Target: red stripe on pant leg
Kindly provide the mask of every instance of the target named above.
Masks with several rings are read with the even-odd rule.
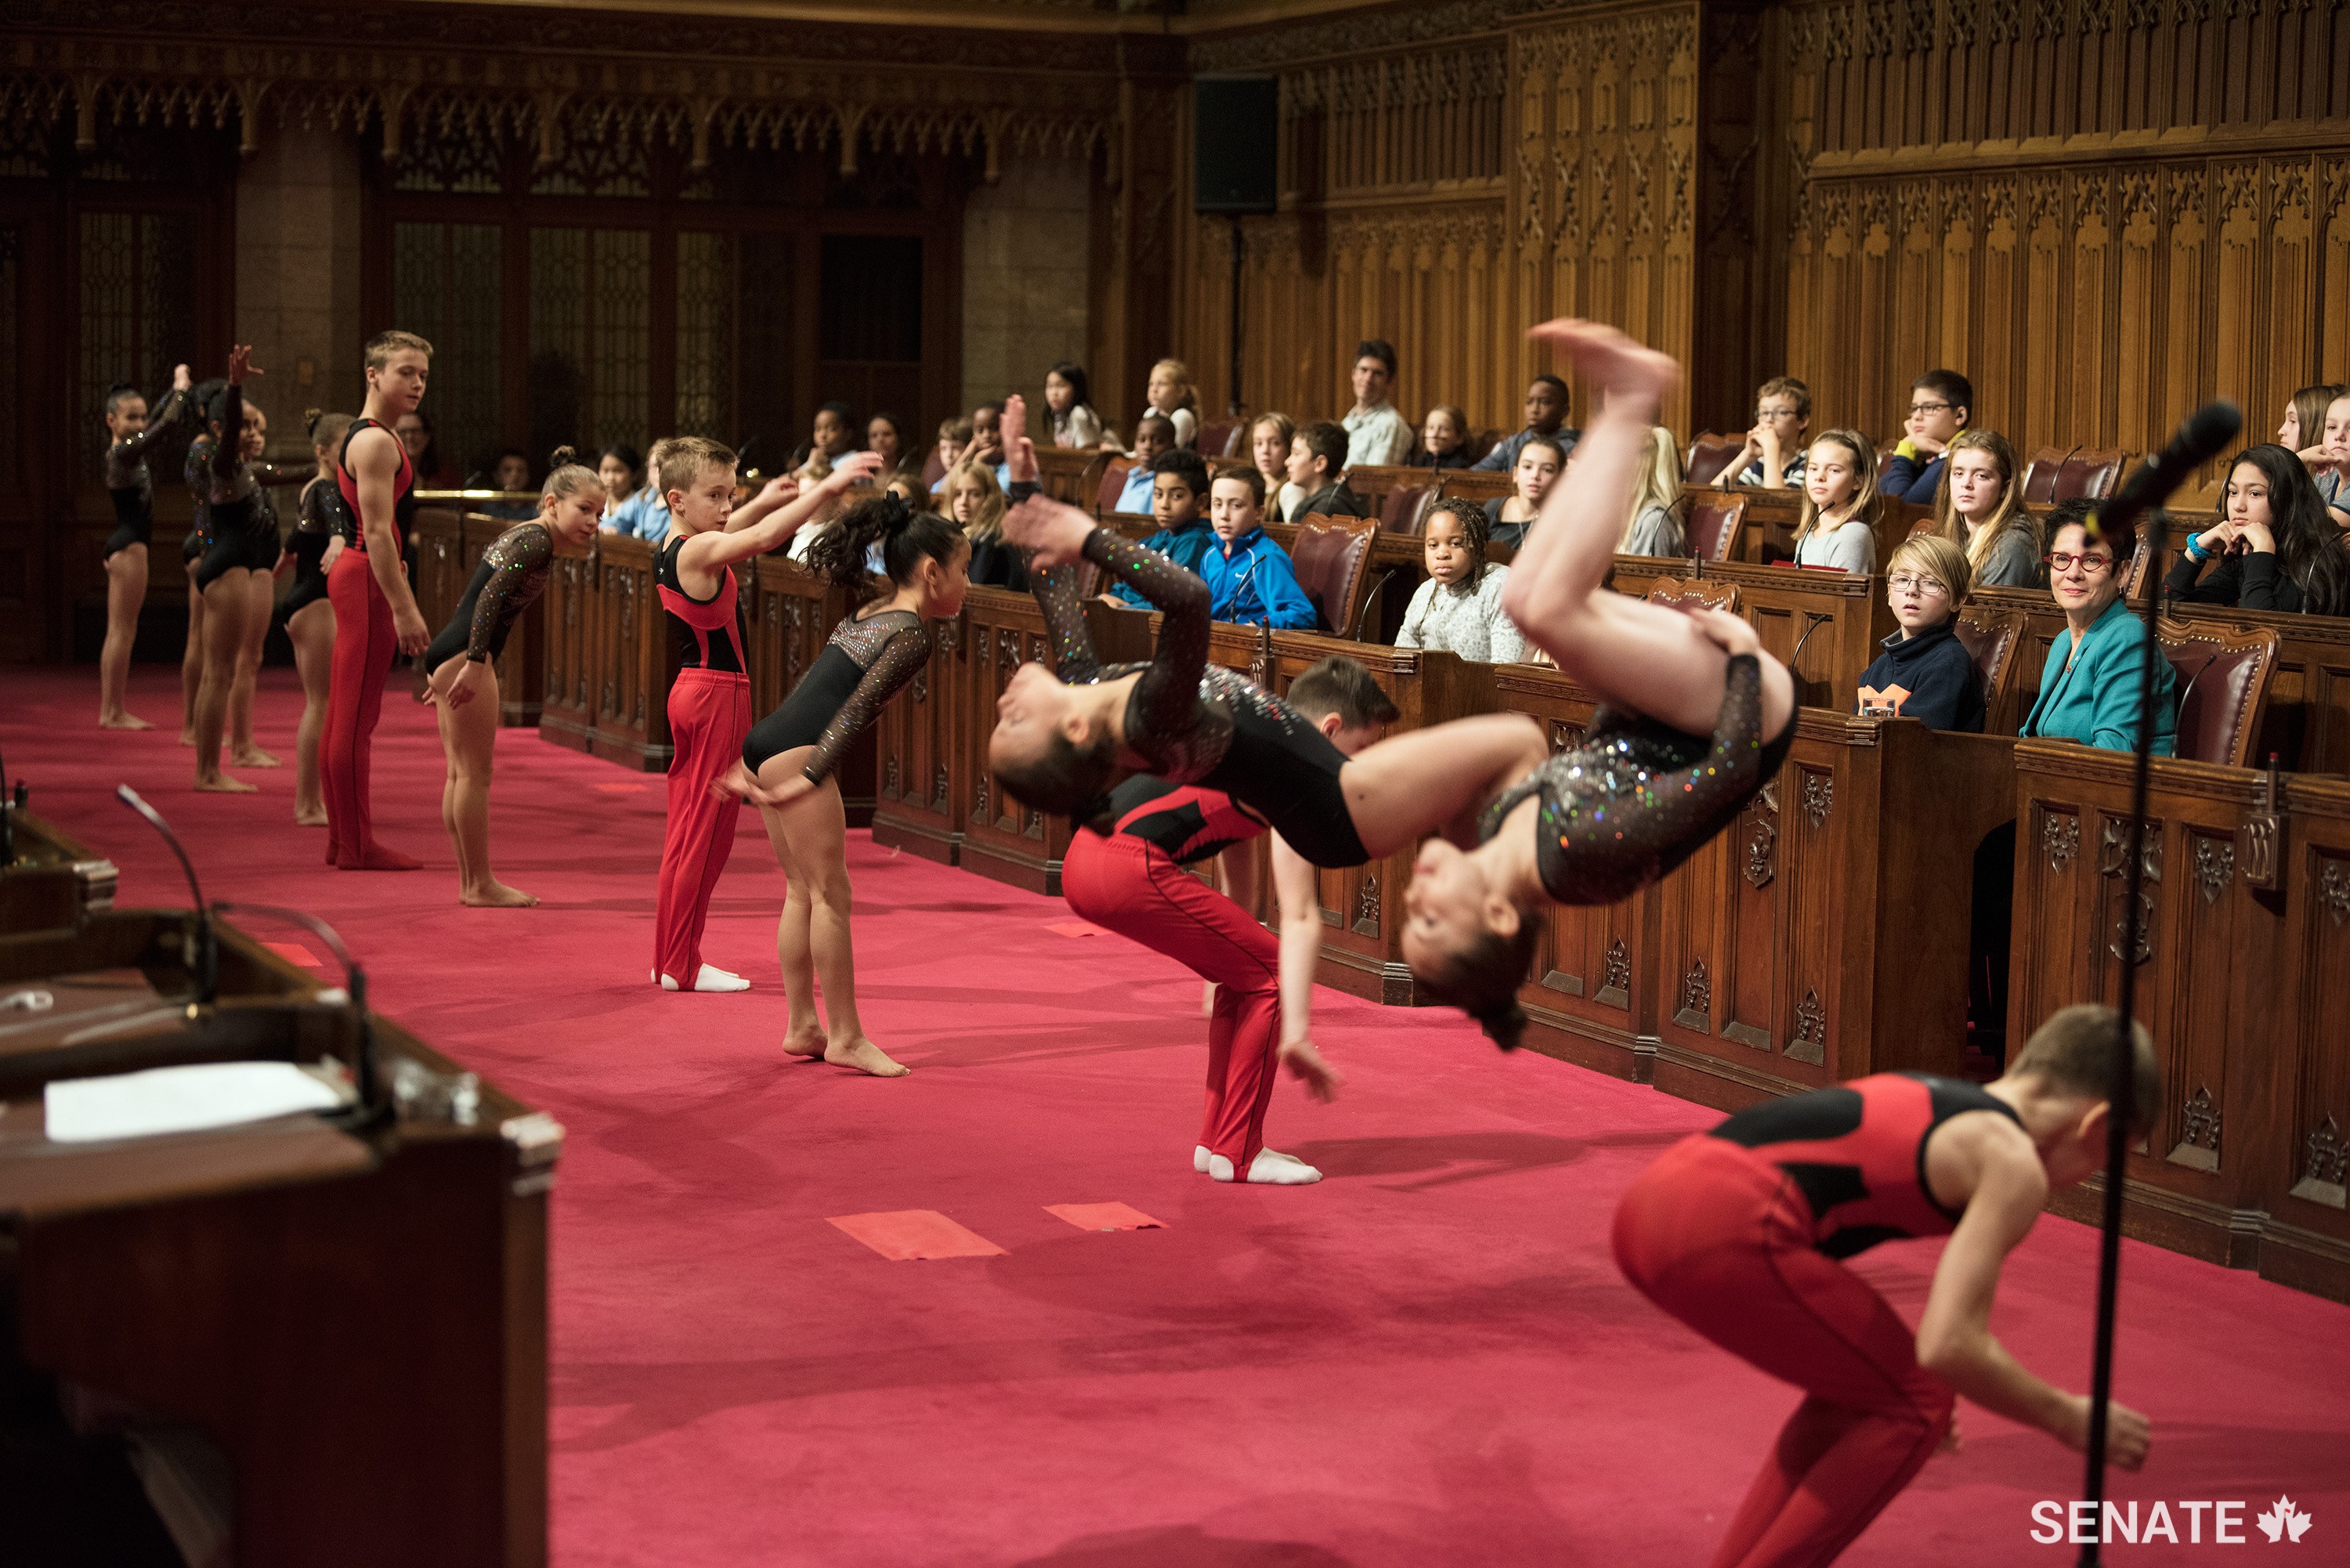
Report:
[[[1074,911],[1179,961],[1221,987],[1211,1029],[1211,1080],[1201,1141],[1243,1171],[1262,1142],[1263,1116],[1272,1089],[1273,1054],[1278,1031],[1278,945],[1276,940],[1236,904],[1182,870],[1169,857],[1128,835],[1102,839],[1080,833],[1063,862],[1063,889]]]
[[[337,865],[358,865],[371,842],[369,784],[372,732],[380,715],[384,670],[397,645],[389,608],[363,552],[346,549],[328,574],[328,597],[336,611],[338,632],[330,664],[329,697],[320,742],[321,786],[329,819],[328,859]]]
[[[748,680],[726,672],[683,670],[671,691],[668,706],[674,748],[669,774],[668,814],[657,898],[655,962],[658,972],[672,976],[681,987],[691,987],[700,967],[699,938],[706,917],[707,898],[730,852],[739,803],[720,800],[709,787],[738,759],[748,727]]]

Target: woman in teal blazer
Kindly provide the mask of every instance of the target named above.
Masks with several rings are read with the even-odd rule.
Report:
[[[2020,734],[2067,739],[2107,750],[2134,751],[2138,732],[2143,624],[2122,599],[2123,578],[2135,548],[2135,537],[2117,537],[2109,533],[2091,544],[2085,528],[2094,505],[2082,501],[2060,504],[2048,517],[2051,594],[2067,617],[2069,636],[2060,636],[2051,647],[2037,700]],[[2157,695],[2153,755],[2173,756],[2178,697],[2176,678],[2168,659],[2158,654],[2155,663]]]

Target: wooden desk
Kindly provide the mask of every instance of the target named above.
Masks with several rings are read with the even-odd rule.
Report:
[[[1849,714],[1856,705],[1859,676],[1879,653],[1881,640],[1898,628],[1886,600],[1883,577],[1736,562],[1700,562],[1690,573],[1670,573],[1737,585],[1742,613],[1759,631],[1764,649],[1788,665],[1796,680],[1800,702]]]
[[[352,1132],[314,1117],[116,1144],[58,1146],[46,1139],[37,1078],[12,1085],[0,1122],[0,1219],[14,1262],[3,1277],[16,1329],[0,1359],[13,1384],[47,1374],[129,1402],[150,1417],[198,1428],[227,1455],[234,1478],[232,1560],[246,1568],[454,1563],[529,1568],[546,1560],[546,1199],[562,1129],[486,1084],[470,1123],[403,1113],[387,1127]],[[220,972],[253,1020],[276,1005],[295,1021],[280,1039],[305,1042],[311,1023],[350,1016],[291,964],[224,926]],[[154,940],[185,924],[178,913],[138,911],[103,917],[76,945],[101,961],[142,931]],[[440,1075],[457,1069],[396,1025],[376,1021],[385,1068],[403,1059]],[[0,981],[24,981],[57,938],[0,939]],[[161,1031],[151,1038],[148,1064],[203,1057],[202,1044],[179,1051]],[[155,978],[169,986],[173,961],[155,946]],[[202,1016],[186,1021],[192,1041],[205,1033]]]
[[[111,908],[118,877],[115,866],[28,811],[9,810],[13,857],[0,861],[0,936],[53,928],[73,929]]]
[[[2138,946],[2126,953],[2123,920],[2132,757],[2061,742],[2023,740],[2016,744],[2016,888],[2009,1035],[2016,1041],[2056,1008],[2083,1000],[2116,1000],[2123,963],[2138,965],[2137,1013],[2151,1033],[2163,1070],[2163,1105],[2150,1137],[2131,1155],[2124,1219],[2131,1233],[2213,1262],[2261,1269],[2300,1287],[2350,1301],[2350,1227],[2342,1210],[2342,1127],[2350,1127],[2350,1032],[2341,1027],[2350,986],[2350,788],[2336,781],[2289,778],[2274,890],[2258,888],[2263,776],[2253,771],[2158,758],[2153,765]],[[2058,1196],[2059,1210],[2094,1220],[2094,1191]]]

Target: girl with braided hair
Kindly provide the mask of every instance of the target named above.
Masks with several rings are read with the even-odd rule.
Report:
[[[853,507],[818,538],[806,556],[806,566],[864,599],[872,590],[865,567],[869,548],[879,544],[886,575],[886,597],[876,596],[842,620],[805,675],[775,710],[752,727],[725,787],[755,801],[788,887],[777,934],[777,954],[789,1004],[785,1052],[890,1078],[909,1072],[865,1035],[856,1004],[844,807],[834,773],[851,744],[929,660],[932,644],[926,621],[958,614],[969,586],[972,544],[952,522],[886,493]],[[1007,439],[1018,437],[1012,472],[1034,478],[1034,454],[1018,425],[1006,424]],[[865,452],[843,461],[869,475],[879,461]],[[826,1005],[820,1017],[816,1001],[819,980]]]
[[[1492,663],[1519,663],[1526,659],[1524,639],[1501,608],[1501,598],[1510,568],[1486,562],[1489,524],[1485,509],[1461,497],[1437,501],[1423,527],[1424,560],[1428,576],[1408,606],[1396,646],[1451,652],[1463,659]]]

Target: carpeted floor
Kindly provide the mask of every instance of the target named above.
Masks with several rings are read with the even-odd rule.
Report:
[[[1457,1016],[1319,996],[1319,1041],[1352,1080],[1338,1105],[1318,1108],[1284,1083],[1270,1131],[1329,1178],[1302,1190],[1216,1186],[1189,1169],[1205,1054],[1196,981],[1117,937],[1065,935],[1066,907],[851,840],[863,1001],[874,1036],[916,1071],[893,1083],[781,1060],[772,931],[782,880],[749,814],[711,921],[710,957],[758,981],[747,996],[661,995],[645,983],[664,784],[506,731],[494,810],[500,874],[546,901],[536,911],[463,910],[437,810],[442,765],[428,711],[390,696],[375,764],[380,833],[427,859],[421,874],[337,874],[322,868],[323,831],[291,826],[292,672],[266,671],[262,740],[289,758],[253,798],[196,795],[172,725],[143,735],[99,732],[90,669],[0,675],[0,755],[40,811],[118,860],[127,904],[183,899],[163,847],[108,794],[119,780],[144,791],[185,836],[213,895],[291,902],[332,920],[370,967],[379,1005],[570,1129],[554,1199],[553,1532],[557,1564],[1053,1564],[1064,1568],[1301,1568],[1701,1563],[1793,1397],[1657,1314],[1619,1280],[1604,1244],[1617,1195],[1663,1146],[1713,1119],[1704,1109],[1528,1054],[1502,1058]],[[2287,1493],[2315,1520],[2293,1561],[2350,1563],[2350,1310],[2134,1243],[2126,1248],[2118,1391],[2156,1419],[2155,1459],[2123,1498],[2248,1501],[2241,1521]],[[2033,1544],[2031,1504],[2078,1487],[2077,1459],[2045,1438],[1966,1407],[1962,1454],[1937,1459],[1844,1561],[1879,1567],[2056,1561],[2072,1549]],[[2091,1231],[2048,1218],[2012,1261],[1994,1325],[2022,1361],[2070,1387],[2086,1384],[2095,1251]],[[993,1255],[891,1262],[828,1219],[933,1210],[1002,1250]],[[1912,1316],[1925,1297],[1936,1244],[1882,1247],[1862,1267]],[[1047,1206],[1119,1202],[1159,1220],[1161,1229],[1081,1231]],[[141,667],[132,707],[158,723],[177,715],[176,672]],[[2200,1561],[2210,1547],[2116,1547],[2115,1562]]]

